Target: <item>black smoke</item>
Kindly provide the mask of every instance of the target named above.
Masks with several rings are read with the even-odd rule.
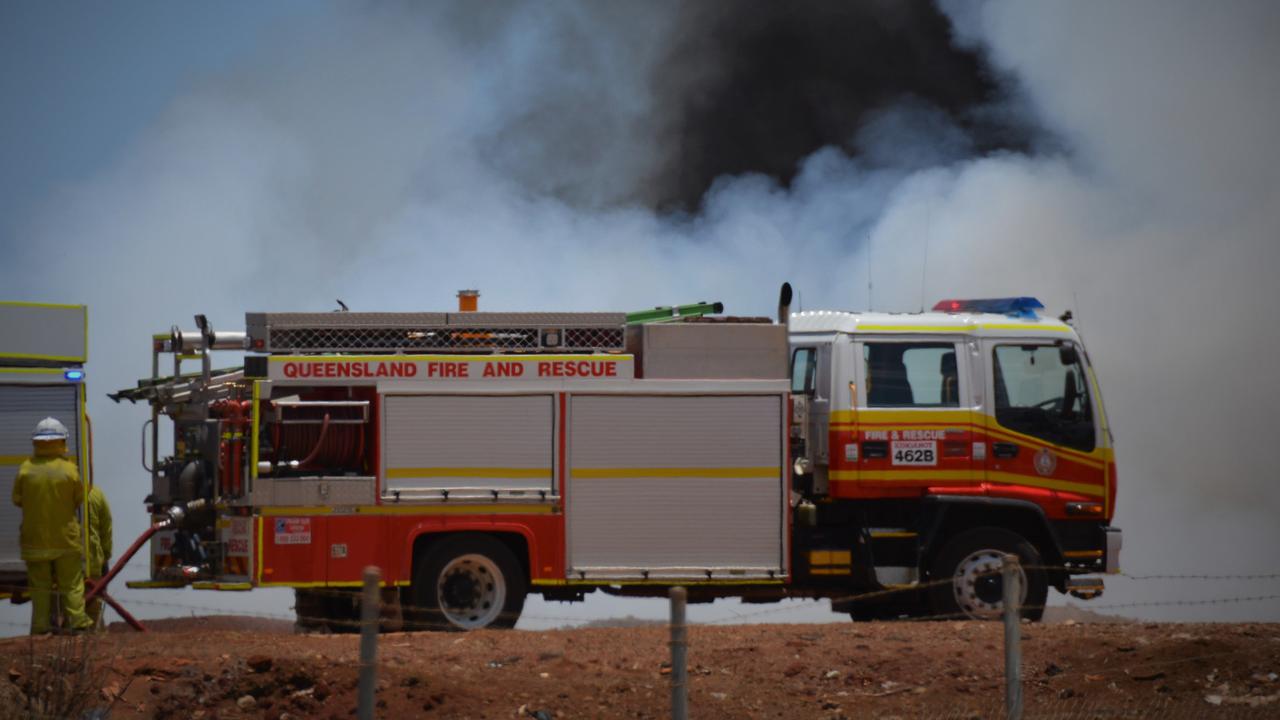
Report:
[[[709,0],[681,6],[667,57],[654,68],[653,84],[663,101],[657,121],[665,124],[663,136],[671,151],[648,200],[660,208],[696,209],[708,188],[720,176],[760,173],[788,185],[798,171],[800,161],[823,147],[834,146],[856,156],[855,134],[873,114],[901,101],[928,106],[946,115],[951,125],[965,131],[974,155],[1027,148],[1035,132],[1024,119],[995,109],[1008,97],[1007,82],[993,73],[978,53],[955,45],[950,21],[928,0],[862,0],[851,2],[812,0],[782,3],[727,3]]]

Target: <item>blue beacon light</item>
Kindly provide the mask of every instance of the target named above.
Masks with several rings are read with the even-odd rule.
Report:
[[[81,382],[84,378],[85,374],[83,370],[64,370],[64,378],[69,382]]]
[[[1044,305],[1037,298],[1026,296],[1019,297],[955,300],[942,300],[933,307],[934,311],[953,313],[965,312],[1001,314],[1026,318],[1036,318],[1036,310],[1043,309]]]

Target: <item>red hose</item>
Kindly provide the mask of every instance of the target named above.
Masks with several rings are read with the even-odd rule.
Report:
[[[125,566],[130,559],[135,555],[145,542],[151,538],[163,525],[167,526],[167,523],[155,523],[142,533],[117,561],[110,571],[100,579],[95,581],[94,586],[85,596],[86,603],[102,593],[107,585]]]
[[[319,435],[316,444],[309,455],[305,459],[300,462],[300,466],[307,466],[316,459],[324,446],[324,442],[327,435],[330,424],[330,413],[325,413]]]

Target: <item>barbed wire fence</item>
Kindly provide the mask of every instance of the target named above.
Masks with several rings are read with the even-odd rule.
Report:
[[[1280,667],[1280,633],[1268,649],[1249,648],[1227,651],[1195,653],[1169,658],[1134,657],[1109,660],[1105,666],[1075,669],[1054,666],[1048,678],[1036,673],[1023,680],[1038,691],[1029,696],[1025,716],[1012,713],[1007,699],[1001,702],[996,691],[961,708],[922,710],[913,716],[942,718],[1011,717],[1084,718],[1141,717],[1273,717],[1280,714],[1280,684],[1274,674]],[[1203,701],[1194,705],[1178,704],[1159,696],[1140,704],[1068,694],[1046,696],[1044,689],[1076,680],[1104,686],[1136,678],[1158,680],[1181,666],[1235,660],[1275,666],[1269,676],[1251,685],[1202,683]],[[230,614],[292,623],[339,632],[370,631],[370,621],[357,619],[365,604],[358,601],[360,589],[310,588],[309,593],[353,603],[352,618],[236,609]],[[698,657],[698,628],[758,622],[786,622],[800,614],[812,614],[813,604],[781,604],[749,610],[726,606],[723,614],[698,621],[685,621],[689,654]],[[1147,608],[1227,605],[1280,602],[1280,591],[1260,592],[1212,597],[1169,597],[1153,601],[1087,604],[1087,610],[1101,614],[1128,614]],[[1126,580],[1145,583],[1211,581],[1230,581],[1234,583],[1266,583],[1280,581],[1280,573],[1207,574],[1123,574]],[[389,623],[387,617],[375,612],[372,629],[421,631],[441,628],[439,622],[422,619],[429,609],[400,604],[398,617]],[[159,611],[170,610],[180,616],[229,614],[226,607],[129,597],[126,603]],[[836,602],[868,602],[892,600],[906,593],[918,594],[952,581],[948,579],[831,598]],[[583,615],[522,614],[523,619],[565,627],[591,620]],[[917,692],[918,685],[905,689],[897,683],[878,689],[850,691],[852,698],[877,698]],[[935,623],[967,619],[960,613],[932,613],[905,618],[906,622]],[[3,622],[17,634],[26,624]],[[697,688],[698,676],[684,685]],[[1060,570],[1065,568],[1044,567],[1040,570]],[[0,592],[16,589],[0,586]]]

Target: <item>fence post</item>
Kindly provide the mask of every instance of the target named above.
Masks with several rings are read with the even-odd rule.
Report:
[[[670,588],[670,637],[671,659],[671,708],[673,720],[688,720],[687,688],[687,637],[686,610],[687,592],[685,588],[679,586]]]
[[[1023,702],[1021,677],[1020,624],[1021,576],[1019,559],[1016,554],[1006,554],[1003,558],[1002,569],[1003,607],[1005,653],[1005,683],[1006,717],[1010,720],[1021,720],[1023,711]]]
[[[363,575],[363,593],[361,605],[361,631],[358,688],[358,720],[373,720],[375,703],[377,639],[380,611],[379,603],[380,597],[379,583],[381,574],[379,568],[371,566],[365,568]]]

